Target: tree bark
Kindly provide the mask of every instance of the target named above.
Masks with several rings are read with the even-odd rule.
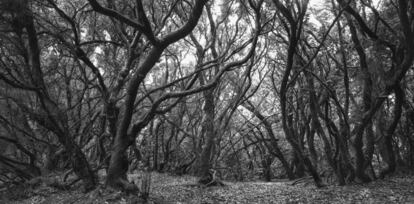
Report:
[[[399,84],[397,84],[394,89],[395,97],[395,101],[393,113],[394,113],[394,117],[390,125],[387,130],[385,135],[383,139],[384,147],[385,147],[386,157],[384,159],[387,164],[387,168],[381,171],[380,176],[382,178],[389,174],[393,173],[396,169],[396,158],[393,146],[393,135],[396,129],[401,117],[402,112],[402,108],[404,101],[404,91]]]
[[[203,146],[200,158],[199,165],[199,169],[198,173],[200,177],[199,182],[206,184],[203,182],[212,182],[205,179],[209,178],[209,171],[212,167],[211,160],[213,153],[215,142],[216,134],[214,126],[215,110],[214,97],[213,93],[215,89],[211,89],[203,92],[204,103],[203,108],[203,113],[204,115],[202,125],[202,132],[206,141]]]

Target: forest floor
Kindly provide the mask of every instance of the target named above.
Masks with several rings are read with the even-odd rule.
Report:
[[[330,185],[322,188],[317,188],[313,185],[311,180],[304,180],[293,185],[293,181],[281,180],[270,182],[254,181],[256,182],[225,182],[225,187],[202,187],[196,184],[196,178],[188,176],[173,176],[166,174],[152,173],[152,181],[149,199],[149,203],[189,203],[193,204],[202,203],[414,203],[414,176],[395,176],[365,184],[353,184],[345,186]],[[9,197],[13,194],[24,194],[28,197],[15,200],[5,200],[7,196],[3,195],[0,199],[0,203],[8,203],[15,204],[19,203],[26,204],[39,203],[46,204],[93,203],[112,203],[116,204],[127,203],[142,203],[118,192],[103,192],[99,189],[86,194],[83,193],[79,190],[69,190],[63,191],[45,187],[39,187],[36,189],[32,189],[30,193],[24,192],[28,189],[15,190],[19,192],[9,192]],[[136,179],[141,175],[132,175],[132,180]]]

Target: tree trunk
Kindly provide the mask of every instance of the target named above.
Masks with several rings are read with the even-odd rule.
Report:
[[[84,181],[84,185],[85,191],[89,191],[96,187],[96,177],[89,164],[85,156],[81,150],[76,144],[71,152],[71,161],[72,167],[75,173],[78,177]]]
[[[392,142],[393,142],[392,138],[395,131],[400,120],[402,112],[402,108],[404,100],[404,89],[403,91],[399,84],[397,84],[394,89],[395,95],[394,113],[394,117],[392,122],[387,131],[384,139],[383,140],[384,145],[386,154],[385,153],[386,157],[384,159],[387,164],[387,168],[383,170],[380,174],[380,177],[384,177],[386,175],[394,172],[396,168],[396,160],[395,153],[394,151]]]
[[[363,101],[363,111],[366,112],[370,110],[372,105],[372,101],[371,96],[373,90],[372,87],[372,80],[368,68],[365,52],[358,38],[356,29],[351,20],[347,14],[348,23],[351,33],[351,37],[359,57],[360,66],[363,77],[363,91],[362,95]],[[373,148],[372,140],[373,142],[373,137],[367,127],[364,127],[364,129],[358,131],[355,137],[354,145],[356,152],[356,175],[362,182],[368,182],[372,180],[367,176],[365,172],[367,164],[371,162],[371,156],[365,157],[363,150],[364,145],[363,140],[364,132],[366,132],[368,144],[367,145],[368,150]],[[369,151],[368,154],[373,151]]]
[[[337,170],[335,162],[333,157],[333,153],[332,148],[324,130],[322,128],[318,115],[322,115],[319,105],[316,98],[315,88],[313,79],[308,72],[305,72],[305,76],[307,80],[308,84],[309,92],[310,114],[311,114],[312,122],[311,129],[316,131],[324,143],[325,155],[329,164],[335,171]]]
[[[274,157],[270,155],[264,155],[264,158],[262,158],[263,174],[265,181],[270,182],[272,177],[271,166],[271,165],[273,161]]]
[[[84,154],[80,148],[75,142],[69,130],[67,119],[66,115],[50,97],[44,81],[40,58],[40,50],[35,26],[32,14],[29,8],[28,2],[22,2],[26,5],[23,6],[26,10],[19,14],[21,19],[19,19],[21,24],[25,27],[28,34],[28,49],[29,58],[28,62],[32,76],[32,82],[38,89],[36,93],[41,103],[41,108],[46,112],[46,116],[31,112],[29,113],[37,122],[41,124],[46,128],[54,132],[57,136],[59,141],[70,155],[70,159],[72,167],[77,176],[84,181],[86,191],[88,191],[95,187],[96,183],[94,174],[91,169]],[[21,1],[16,3],[22,3]]]
[[[199,167],[198,174],[200,178],[199,182],[203,183],[204,180],[209,177],[209,171],[212,167],[211,160],[213,153],[215,143],[215,139],[216,135],[215,136],[214,119],[215,115],[214,94],[213,96],[214,88],[203,92],[204,102],[203,111],[204,115],[203,122],[202,132],[207,140],[203,146],[199,162],[198,169]]]
[[[126,152],[127,148],[131,145],[131,141],[128,140],[128,137],[120,137],[117,135],[114,142],[113,149],[111,154],[110,163],[108,170],[106,181],[106,185],[111,187],[117,189],[132,193],[138,191],[137,186],[133,184],[128,182],[127,176],[128,166],[128,158]]]
[[[280,148],[278,143],[278,139],[276,138],[272,128],[272,126],[266,119],[254,106],[251,102],[247,100],[242,106],[244,107],[254,114],[263,124],[264,125],[268,135],[269,136],[271,145],[265,142],[266,147],[271,154],[272,154],[279,159],[282,164],[283,168],[284,168],[289,179],[294,180],[295,176],[290,166],[282,152]]]

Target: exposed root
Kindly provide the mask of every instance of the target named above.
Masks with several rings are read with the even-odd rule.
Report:
[[[306,182],[312,179],[312,177],[310,176],[306,177],[304,177],[297,179],[290,184],[292,185],[296,185],[297,184]]]
[[[219,179],[217,175],[217,171],[213,169],[210,169],[208,175],[205,176],[201,178],[198,182],[198,183],[203,185],[207,187],[214,186],[225,186],[225,184]]]
[[[139,193],[139,189],[138,186],[133,183],[128,182],[126,179],[124,179],[120,178],[115,181],[112,181],[107,185],[117,190],[120,190],[128,194],[133,194],[137,195]]]

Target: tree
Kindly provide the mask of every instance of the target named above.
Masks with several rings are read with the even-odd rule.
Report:
[[[26,103],[26,101],[16,98],[13,101],[19,108],[27,114],[29,118],[55,134],[59,142],[63,145],[69,156],[73,170],[85,183],[85,190],[89,190],[94,187],[96,183],[94,175],[83,153],[78,145],[74,141],[69,129],[68,118],[67,114],[59,106],[57,102],[52,99],[52,95],[48,89],[46,84],[43,70],[41,60],[40,44],[32,12],[27,1],[5,1],[2,6],[5,12],[4,18],[8,24],[6,24],[11,30],[5,34],[10,43],[16,42],[16,48],[11,44],[8,45],[16,50],[7,50],[9,53],[14,52],[13,60],[24,66],[23,69],[13,64],[4,62],[3,67],[6,72],[2,72],[2,79],[9,86],[17,88],[30,93],[28,94],[36,97],[37,101],[35,107]],[[16,78],[15,73],[25,73]],[[6,92],[5,96],[8,97]]]
[[[325,177],[332,175],[341,186],[355,181],[368,182],[413,165],[414,144],[413,133],[412,68],[414,57],[413,2],[399,0],[383,2],[333,0],[319,7],[306,0],[284,1],[279,0],[163,1],[78,0],[74,1],[50,0],[45,1],[5,0],[0,3],[0,138],[3,148],[0,152],[0,179],[10,186],[55,172],[62,173],[65,187],[82,180],[87,191],[98,185],[96,173],[102,169],[107,170],[106,186],[134,193],[139,189],[128,180],[128,171],[148,169],[163,172],[188,173],[197,175],[201,184],[210,185],[217,181],[220,173],[224,179],[246,180],[255,178],[259,174],[269,181],[276,177],[295,179],[311,175],[317,186],[324,186]],[[73,172],[76,178],[69,176]]]

